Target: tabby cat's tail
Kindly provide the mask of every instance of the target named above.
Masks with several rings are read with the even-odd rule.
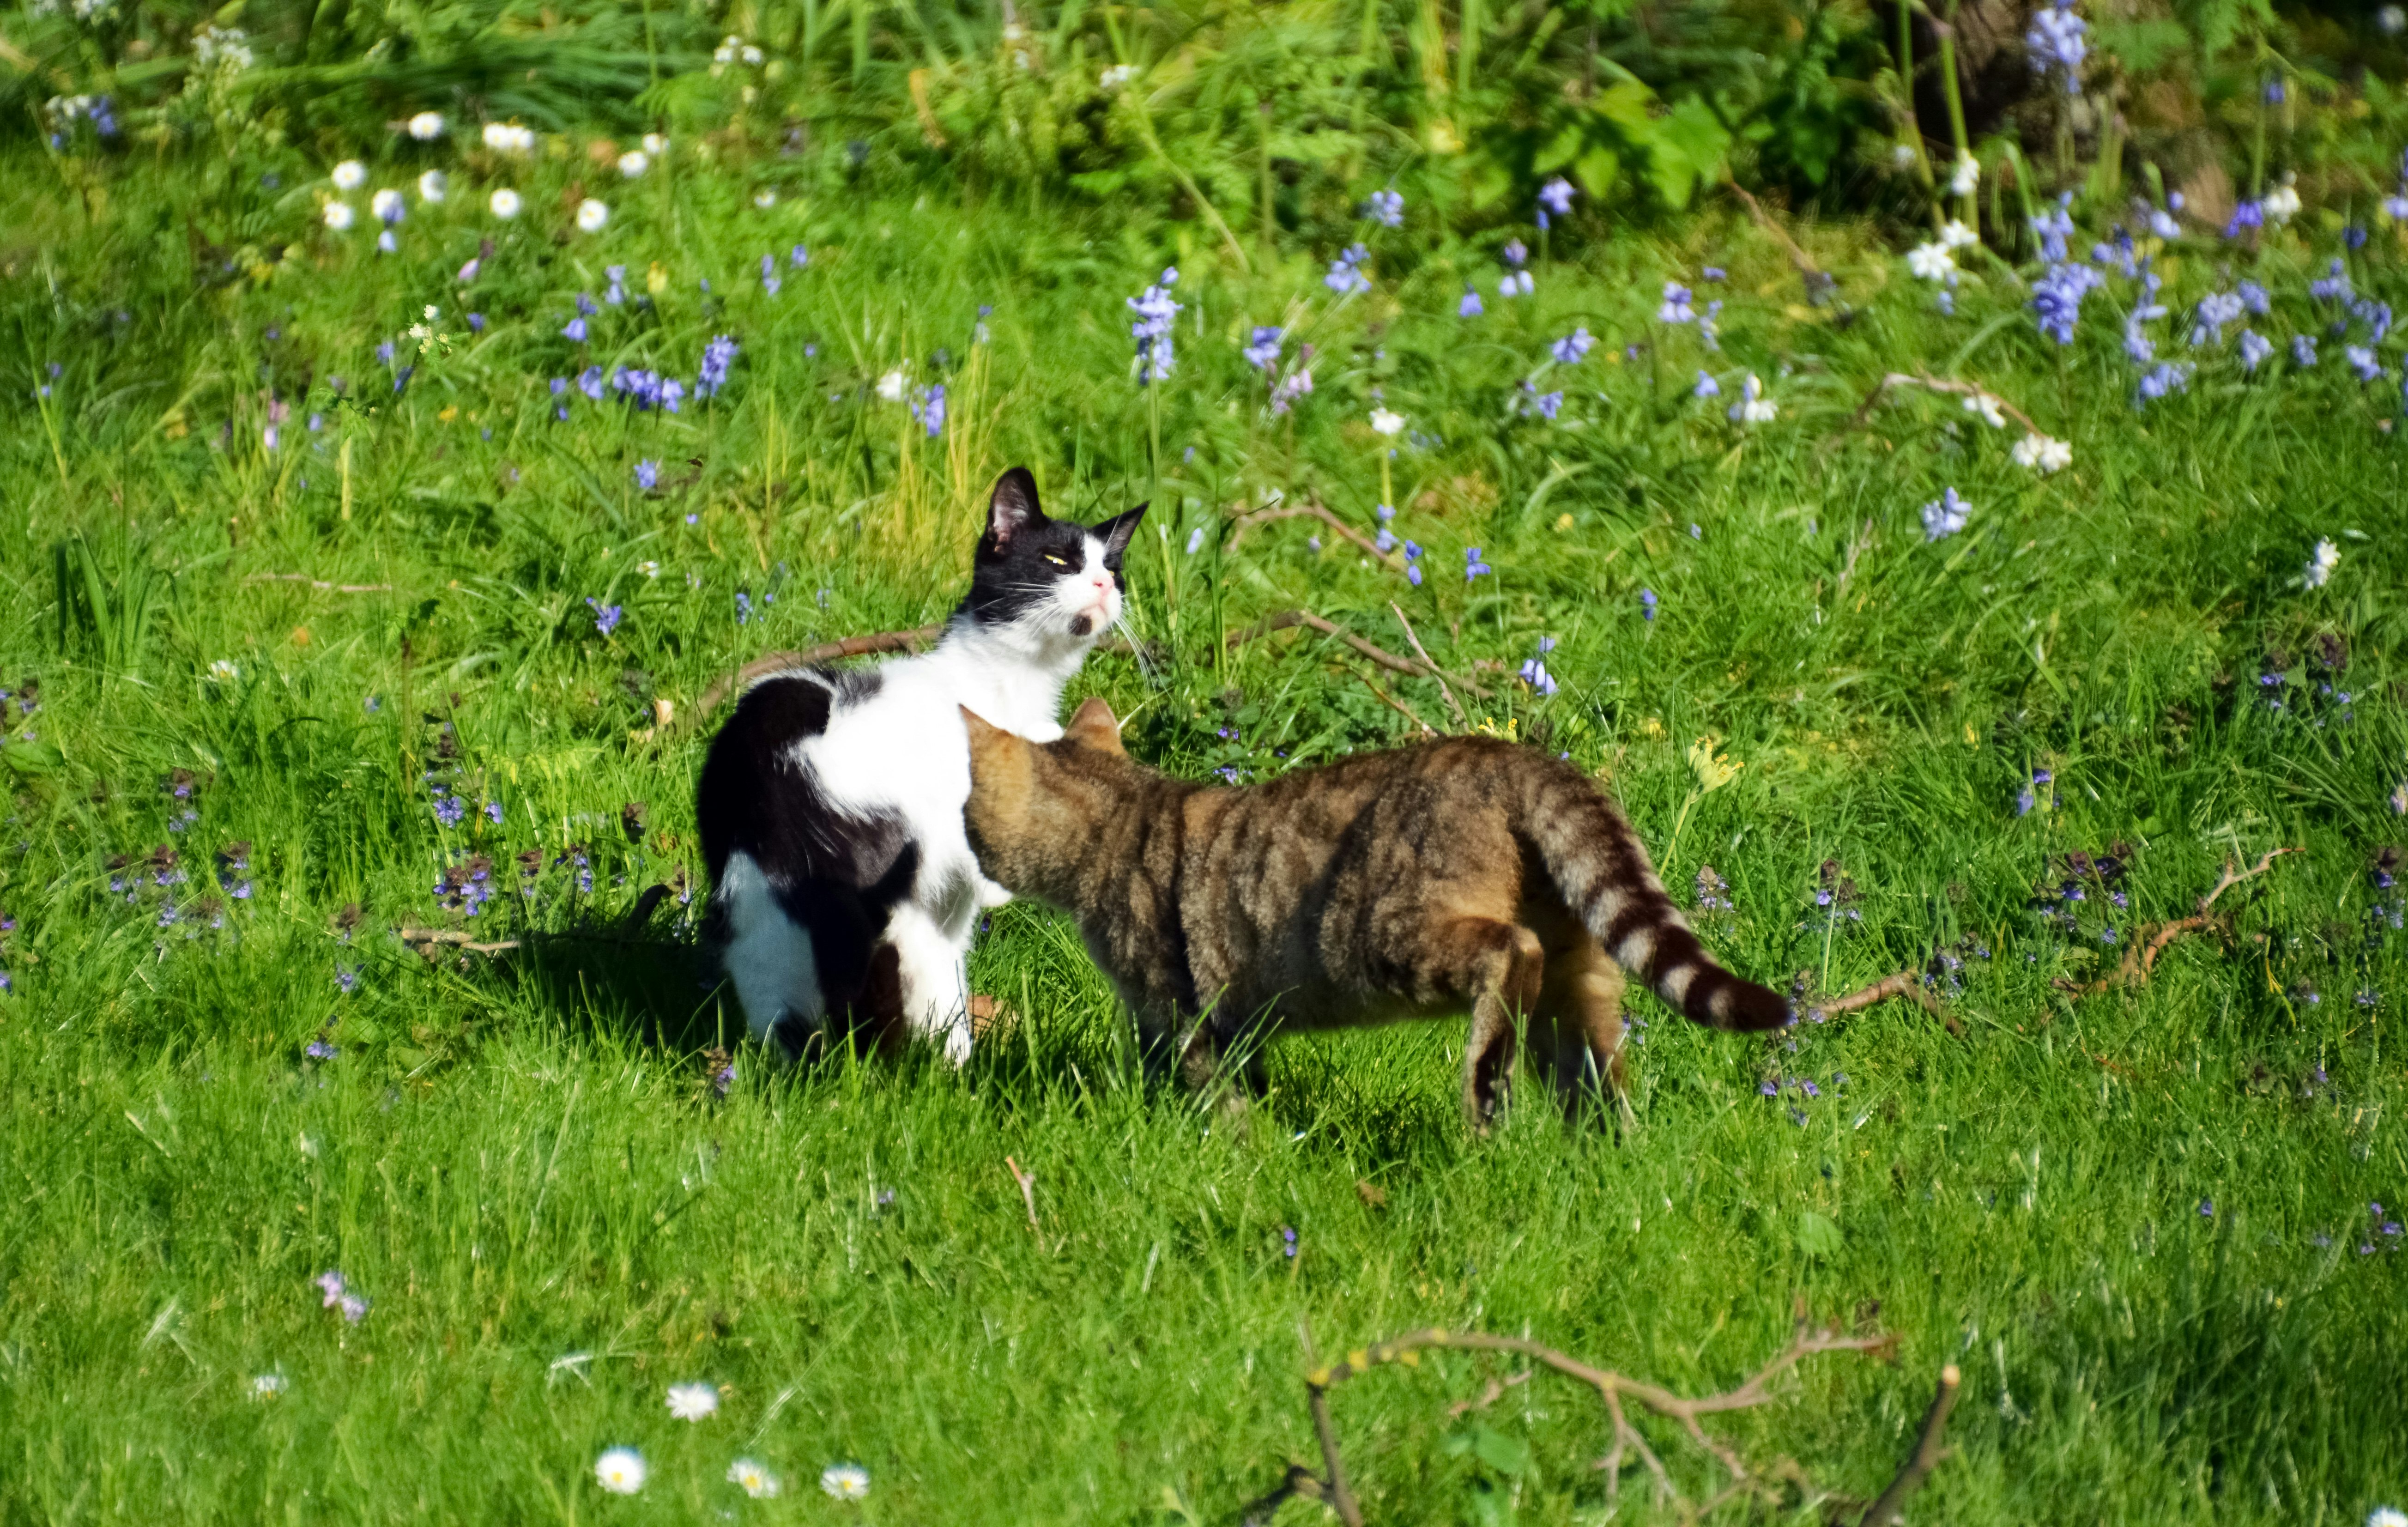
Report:
[[[1590,782],[1564,764],[1548,759],[1534,772],[1526,794],[1523,829],[1568,904],[1622,968],[1640,976],[1668,1003],[1697,1023],[1726,1030],[1756,1030],[1777,1028],[1793,1021],[1789,1005],[1778,993],[1732,974],[1704,950],[1657,879],[1644,847],[1620,813]]]

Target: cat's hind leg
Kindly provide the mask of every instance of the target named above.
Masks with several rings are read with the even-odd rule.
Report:
[[[1550,953],[1539,999],[1530,1019],[1529,1037],[1534,1070],[1552,1082],[1567,1118],[1577,1118],[1584,1103],[1594,1097],[1613,1103],[1627,1119],[1629,1106],[1625,1099],[1621,1003],[1626,981],[1621,969],[1592,938],[1583,937]]]
[[[1476,1131],[1485,1132],[1506,1100],[1514,1053],[1516,1018],[1537,1006],[1545,970],[1544,949],[1537,934],[1527,928],[1494,918],[1468,916],[1452,919],[1429,929],[1415,960],[1420,984],[1471,999],[1471,1020],[1464,1055],[1463,1101],[1467,1120]]]
[[[919,906],[905,901],[892,908],[884,939],[898,956],[903,1021],[911,1035],[936,1044],[956,1067],[968,1060],[972,1042],[966,962],[967,940],[956,940]]]
[[[788,915],[751,856],[739,852],[730,856],[713,892],[713,915],[720,931],[720,957],[743,1008],[750,1031],[757,1041],[776,1040],[789,1059],[798,1059],[809,1042],[822,1031],[825,1016],[824,996],[810,932]]]

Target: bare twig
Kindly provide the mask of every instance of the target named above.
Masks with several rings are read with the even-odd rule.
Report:
[[[453,946],[465,953],[491,955],[516,950],[523,946],[523,941],[517,939],[479,942],[465,931],[405,927],[396,930],[399,939],[431,956],[435,946]]]
[[[639,946],[660,942],[635,937],[670,892],[669,886],[656,882],[642,893],[615,933],[582,929],[532,930],[517,938],[483,941],[465,930],[403,926],[394,930],[398,939],[431,958],[437,948],[454,948],[462,953],[492,956],[519,950],[541,942],[562,941]]]
[[[1403,627],[1410,644],[1437,683],[1442,697],[1455,718],[1459,727],[1468,729],[1469,724],[1465,713],[1449,688],[1442,671],[1429,656],[1408,619],[1395,601],[1390,601],[1390,607]]]
[[[1441,735],[1415,713],[1387,693],[1369,674],[1347,670],[1352,672],[1380,701],[1414,724],[1424,736],[1434,737]]]
[[[2060,977],[2053,984],[2059,989],[2079,995],[2094,994],[2116,986],[2136,986],[2146,982],[2161,951],[2180,937],[2207,929],[2217,923],[2212,910],[2218,898],[2229,887],[2267,872],[2276,857],[2304,851],[2297,845],[2270,850],[2252,867],[2243,872],[2237,859],[2226,861],[2216,885],[2198,900],[2196,914],[2164,923],[2143,935],[2137,935],[2115,972],[2092,983],[2079,983]]]
[[[1702,1430],[1704,1418],[1769,1403],[1770,1382],[1810,1355],[1842,1350],[1886,1357],[1896,1347],[1893,1335],[1843,1335],[1836,1325],[1817,1331],[1800,1316],[1789,1345],[1736,1389],[1716,1394],[1690,1398],[1610,1370],[1596,1367],[1530,1339],[1435,1329],[1416,1332],[1350,1352],[1342,1361],[1312,1368],[1305,1376],[1310,1409],[1326,1472],[1311,1481],[1349,1527],[1360,1527],[1360,1511],[1348,1486],[1326,1401],[1329,1390],[1351,1378],[1389,1364],[1417,1364],[1422,1348],[1484,1350],[1516,1354],[1598,1390],[1612,1433],[1609,1448],[1598,1466],[1607,1472],[1609,1498],[1618,1493],[1618,1474],[1626,1452],[1636,1452],[1648,1466],[1660,1497],[1686,1506],[1664,1465],[1630,1420],[1625,1400],[1680,1425],[1692,1443],[1718,1462],[1731,1477],[1721,1500],[1738,1490],[1756,1491],[1769,1484],[1735,1450]],[[1280,1499],[1307,1492],[1291,1468]]]
[[[1022,1169],[1011,1155],[1007,1155],[1006,1164],[1020,1190],[1026,1211],[1028,1221],[1033,1232],[1039,1232],[1039,1224],[1034,1202],[1034,1174]]]
[[[902,651],[912,651],[940,636],[942,626],[926,627],[843,639],[804,650],[770,653],[743,666],[732,676],[716,682],[705,690],[689,715],[689,721],[697,721],[712,712],[735,691],[768,675],[844,658]]]
[[[393,585],[389,583],[339,583],[317,580],[301,573],[255,573],[245,576],[246,583],[265,583],[274,582],[304,583],[314,589],[346,594],[392,591]]]
[[[1884,395],[1894,386],[1918,387],[1936,392],[1992,401],[2033,434],[2046,434],[2028,415],[1999,395],[1976,384],[1933,378],[1928,375],[1913,375],[1892,372],[1886,374],[1875,386],[1851,420],[1848,430],[1862,428]]]
[[[1811,290],[1828,290],[1836,285],[1836,281],[1821,269],[1812,258],[1762,206],[1756,198],[1734,180],[1727,180],[1726,185],[1744,205],[1754,221],[1783,247],[1793,266]]]
[[[1862,1520],[1861,1527],[1890,1527],[1899,1520],[1908,1498],[1949,1450],[1942,1445],[1942,1432],[1958,1393],[1961,1374],[1956,1363],[1944,1366],[1931,1405],[1928,1410],[1915,1450]]]
[[[1225,643],[1230,648],[1282,629],[1301,626],[1338,639],[1353,650],[1389,670],[1412,677],[1445,680],[1448,676],[1426,660],[1420,664],[1384,650],[1309,610],[1296,609],[1270,614],[1248,627],[1229,633]],[[1491,694],[1487,689],[1459,676],[1454,681],[1469,692],[1485,699]]]
[[[1401,575],[1402,568],[1395,553],[1381,549],[1374,540],[1349,525],[1317,502],[1298,506],[1272,506],[1240,515],[1234,523],[1226,549],[1234,551],[1247,531],[1255,525],[1295,518],[1317,518],[1356,545],[1379,565]]]
[[[1856,1011],[1896,997],[1912,1001],[1941,1020],[1951,1034],[1961,1034],[1962,1027],[1925,987],[1921,972],[1909,970],[1895,973],[1831,1001],[1809,1003],[1809,1011],[1827,1016]]]

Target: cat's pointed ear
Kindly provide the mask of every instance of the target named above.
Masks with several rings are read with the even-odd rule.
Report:
[[[1100,540],[1104,547],[1106,566],[1116,569],[1120,568],[1124,555],[1149,506],[1144,502],[1118,515],[1093,526],[1091,532]]]
[[[1028,529],[1044,522],[1046,517],[1040,506],[1037,485],[1031,473],[1025,468],[1014,467],[999,476],[992,491],[987,526],[983,539],[984,549],[998,553],[1007,549],[1015,539]]]
[[[1125,756],[1118,720],[1109,704],[1101,696],[1095,696],[1083,701],[1074,715],[1066,732],[1067,737],[1082,746]]]
[[[970,752],[974,765],[983,756],[988,756],[1010,741],[1010,734],[986,721],[967,706],[957,706],[966,727]]]

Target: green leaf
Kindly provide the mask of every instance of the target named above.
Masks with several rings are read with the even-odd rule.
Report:
[[[1544,175],[1572,162],[1580,153],[1586,138],[1585,125],[1576,119],[1568,122],[1533,159],[1531,167],[1533,175]]]
[[[2151,73],[2191,45],[2191,36],[2180,22],[2166,18],[2122,21],[2102,19],[2094,23],[2093,45],[2099,51],[2115,56],[2132,75]]]
[[[1832,1257],[1843,1250],[1843,1235],[1832,1219],[1815,1211],[1803,1209],[1798,1216],[1795,1237],[1798,1249],[1811,1257]]]
[[[9,771],[22,776],[51,772],[60,766],[62,759],[55,747],[46,742],[20,739],[0,743],[0,765],[5,765]]]
[[[1574,167],[1574,172],[1590,196],[1601,202],[1607,198],[1620,176],[1621,166],[1620,155],[1599,144],[1580,156]]]

